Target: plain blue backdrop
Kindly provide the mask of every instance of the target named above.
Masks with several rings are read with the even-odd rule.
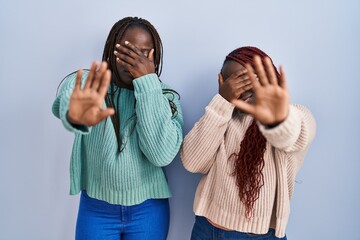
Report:
[[[266,1],[252,0],[194,1],[188,0],[176,1],[79,1],[0,0],[0,228],[0,240],[73,240],[79,196],[69,196],[69,160],[73,137],[51,113],[51,106],[60,80],[68,73],[80,68],[87,68],[94,59],[101,60],[104,43],[110,29],[117,20],[127,16],[141,16],[153,23],[162,37],[164,48],[164,67],[161,79],[180,92],[185,121],[184,135],[204,113],[204,108],[217,91],[217,75],[226,54],[235,48],[246,45],[258,46],[271,56],[277,66],[281,64],[285,67],[292,102],[307,105],[313,112],[318,122],[318,132],[298,176],[287,233],[290,240],[318,239],[337,240],[347,239],[358,240],[360,223],[360,160],[359,153],[360,115],[359,110],[360,4],[359,0],[297,1],[282,0]],[[171,226],[168,240],[185,240],[189,238],[194,219],[192,201],[200,176],[186,172],[177,157],[166,169],[173,194],[171,201]]]

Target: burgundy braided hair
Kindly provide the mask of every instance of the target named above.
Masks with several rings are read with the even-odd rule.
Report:
[[[261,133],[257,125],[254,119],[248,128],[240,145],[240,152],[232,154],[232,157],[235,157],[233,174],[236,178],[236,184],[238,188],[240,201],[246,206],[246,216],[248,220],[254,215],[254,203],[259,197],[260,190],[264,183],[264,177],[262,171],[265,164],[264,159],[264,155],[266,148],[266,139]],[[233,51],[227,55],[224,64],[228,61],[235,61],[245,67],[245,64],[248,63],[254,66],[254,62],[253,58],[256,54],[262,58],[268,57],[268,55],[256,47],[242,47]],[[278,78],[280,77],[274,65],[274,68]]]

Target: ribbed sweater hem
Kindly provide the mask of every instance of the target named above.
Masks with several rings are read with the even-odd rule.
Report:
[[[200,197],[194,204],[194,211],[196,216],[202,216],[207,218],[214,223],[223,227],[229,229],[236,231],[249,233],[260,234],[265,234],[269,231],[271,219],[271,214],[267,216],[259,217],[254,217],[248,221],[245,216],[245,215],[228,212],[223,209],[215,204],[212,204],[210,199]],[[275,235],[280,238],[285,236],[286,224],[288,220],[288,216],[283,218],[277,218],[276,221]]]
[[[139,204],[149,199],[158,199],[167,198],[171,197],[171,193],[167,183],[162,181],[161,183],[145,184],[138,188],[130,190],[116,191],[118,190],[107,189],[103,186],[95,184],[94,183],[90,185],[79,188],[70,188],[70,195],[74,195],[79,194],[81,190],[85,190],[90,197],[105,201],[112,204],[117,204],[125,206],[131,206]]]

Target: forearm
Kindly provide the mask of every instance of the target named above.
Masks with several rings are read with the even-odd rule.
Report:
[[[149,74],[135,80],[134,81],[134,86],[136,102],[136,107],[137,123],[136,127],[139,137],[139,144],[142,151],[149,161],[156,166],[166,166],[172,161],[178,152],[181,145],[183,136],[182,133],[183,121],[181,108],[178,100],[175,96],[174,101],[176,108],[176,113],[172,113],[168,98],[164,95],[158,78],[155,74]]]
[[[205,109],[205,113],[202,118],[198,121],[189,133],[185,137],[181,151],[181,158],[185,168],[191,172],[207,173],[212,165],[219,147],[223,140],[229,122],[232,116],[234,106],[219,95],[216,95]]]
[[[315,120],[313,116],[309,110],[303,106],[299,105],[291,105],[289,113],[286,119],[281,123],[273,128],[269,128],[259,123],[258,122],[260,130],[264,136],[274,147],[284,151],[289,152],[305,150],[310,144],[314,138],[316,133],[316,124]]]

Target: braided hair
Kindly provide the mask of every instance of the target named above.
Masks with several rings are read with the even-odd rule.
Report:
[[[155,72],[159,77],[162,71],[163,57],[163,47],[161,39],[157,31],[153,25],[148,21],[144,19],[136,17],[127,17],[120,20],[114,24],[110,31],[105,44],[103,53],[102,60],[107,62],[109,70],[111,71],[113,76],[111,80],[110,89],[107,95],[105,100],[108,107],[113,107],[115,110],[115,114],[110,117],[112,121],[116,135],[118,144],[118,150],[120,153],[124,149],[126,144],[122,145],[122,140],[120,128],[120,116],[119,111],[116,110],[115,105],[116,102],[119,102],[120,94],[120,90],[117,95],[117,99],[115,101],[115,94],[119,89],[120,76],[116,68],[117,65],[116,58],[113,53],[115,49],[115,46],[118,42],[123,36],[128,29],[133,28],[140,28],[146,31],[151,35],[154,46],[154,58]],[[173,114],[177,113],[177,108],[173,101],[174,97],[174,93],[179,96],[179,95],[176,91],[169,89],[163,89],[163,94],[171,94],[172,98],[169,101],[170,107]]]
[[[126,141],[123,145],[120,128],[120,116],[119,112],[115,106],[115,102],[119,102],[120,94],[119,88],[121,79],[116,67],[117,65],[116,58],[114,55],[115,46],[124,35],[126,31],[131,28],[140,28],[146,31],[151,35],[154,46],[154,58],[155,72],[159,78],[162,72],[163,58],[163,47],[161,39],[155,27],[147,20],[137,17],[125,17],[114,24],[109,33],[103,51],[102,61],[106,61],[108,64],[108,68],[112,73],[110,88],[106,96],[105,100],[107,107],[111,107],[115,109],[115,114],[110,117],[113,124],[118,144],[118,151],[122,152],[125,147]],[[180,99],[180,95],[174,90],[164,88],[162,93],[168,95],[168,99],[173,118],[176,117],[177,111],[176,103],[174,103],[175,95]],[[74,71],[63,78],[59,83],[56,94],[57,96],[60,87],[64,81],[69,76],[76,73],[78,71]],[[134,113],[126,122],[136,115]],[[116,93],[118,90],[117,99],[115,99]],[[105,132],[106,121],[105,120],[104,130]]]
[[[240,153],[233,153],[231,157],[235,159],[234,164],[234,171],[232,174],[236,179],[236,184],[238,188],[240,201],[246,206],[246,216],[248,220],[254,215],[254,204],[259,197],[260,190],[264,184],[264,177],[262,171],[265,164],[264,159],[264,155],[266,148],[266,139],[261,133],[257,125],[254,119],[246,131],[245,135],[240,145]],[[263,59],[264,57],[268,57],[268,55],[256,47],[251,47],[242,47],[235,50],[226,56],[224,64],[229,61],[235,61],[245,67],[246,62],[254,67],[254,56],[257,55]],[[274,66],[277,77],[279,78],[279,74]]]

